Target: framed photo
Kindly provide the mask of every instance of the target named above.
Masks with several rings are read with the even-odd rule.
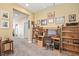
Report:
[[[58,17],[54,19],[54,23],[57,24],[64,24],[65,20],[65,17],[63,15],[62,17]]]
[[[69,22],[77,21],[76,20],[76,14],[73,14],[69,15]]]
[[[0,23],[1,27],[2,28],[9,28],[9,21],[5,20],[1,20],[1,25]]]
[[[41,21],[41,25],[47,25],[47,19],[42,19]]]
[[[54,23],[54,19],[52,18],[53,19],[48,19],[48,23]]]
[[[0,11],[2,12],[1,16],[2,14],[2,18],[9,19],[9,12],[7,11]]]

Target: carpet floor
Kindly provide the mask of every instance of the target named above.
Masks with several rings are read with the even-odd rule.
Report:
[[[48,50],[45,48],[39,48],[33,43],[29,43],[28,44],[27,39],[21,39],[15,38],[13,39],[14,43],[14,53],[13,54],[9,54],[5,56],[67,56],[69,54],[61,53],[60,54],[59,50],[52,50],[48,49]]]

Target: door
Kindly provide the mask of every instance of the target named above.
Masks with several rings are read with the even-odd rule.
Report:
[[[27,39],[28,39],[28,21],[24,22],[24,38]]]

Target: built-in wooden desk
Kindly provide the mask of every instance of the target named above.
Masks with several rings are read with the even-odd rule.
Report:
[[[51,38],[54,43],[55,45],[55,43],[59,44],[59,50],[60,48],[60,37],[58,37],[54,36],[56,37],[51,37]]]
[[[50,37],[54,40],[60,40],[60,38],[58,37]]]
[[[51,37],[53,41],[53,42],[57,42],[60,43],[60,37]]]

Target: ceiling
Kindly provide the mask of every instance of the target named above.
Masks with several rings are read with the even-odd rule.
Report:
[[[17,4],[21,6],[34,13],[35,12],[39,11],[44,9],[55,5],[55,3],[19,3]]]
[[[18,3],[18,5],[19,5],[28,10],[29,10],[29,11],[34,13],[44,9],[47,8],[52,7],[52,9],[55,5],[59,5],[61,3]],[[13,15],[15,20],[16,19],[17,19],[23,16],[24,17],[28,17],[28,15],[24,15],[24,14],[18,11],[14,10],[13,14],[14,13]]]
[[[13,16],[14,20],[19,20],[21,18],[26,18],[24,17],[28,18],[28,16],[18,11],[14,10],[13,12]]]

